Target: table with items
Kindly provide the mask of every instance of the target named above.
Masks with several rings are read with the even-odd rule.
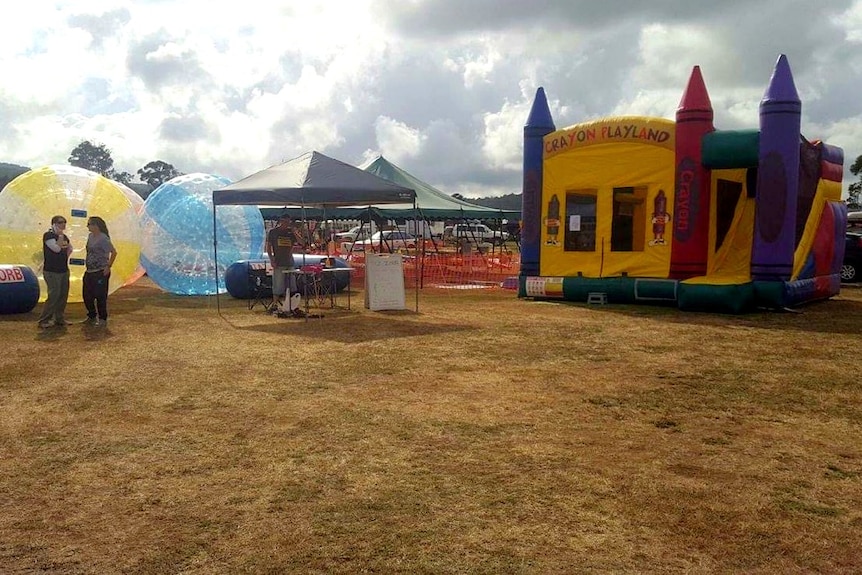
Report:
[[[323,308],[327,306],[331,309],[338,307],[337,299],[339,294],[338,283],[338,277],[346,277],[347,283],[345,289],[347,293],[347,309],[351,310],[351,279],[354,268],[350,267],[334,267],[318,264],[306,265],[294,269],[284,270],[286,277],[285,285],[290,286],[293,282],[304,306],[304,317],[309,317],[310,307]],[[295,294],[290,294],[290,297],[286,298],[284,306],[288,312],[292,312],[296,304],[291,304],[291,297],[295,298]],[[295,317],[300,314],[292,313]],[[295,281],[291,282],[291,275]]]

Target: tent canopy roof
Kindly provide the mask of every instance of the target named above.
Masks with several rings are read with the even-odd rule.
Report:
[[[332,206],[362,206],[393,203],[413,205],[416,195],[414,190],[381,178],[371,173],[334,159],[315,151],[311,151],[284,163],[269,167],[212,193],[214,205],[265,205],[284,206],[291,205],[321,207]]]
[[[520,213],[473,204],[451,196],[418,179],[418,178],[390,162],[381,155],[361,168],[366,171],[399,185],[415,190],[417,207],[423,218],[432,219],[455,219],[462,218],[479,219],[518,218]],[[391,217],[412,217],[405,213],[396,213],[402,211],[412,213],[412,206],[389,206],[381,207],[380,212]]]

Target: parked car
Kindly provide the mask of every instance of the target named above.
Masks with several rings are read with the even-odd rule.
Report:
[[[840,276],[842,282],[857,282],[862,280],[862,229],[848,229],[846,233],[845,253]]]
[[[448,226],[444,229],[443,240],[458,243],[465,241],[473,243],[488,243],[501,245],[509,238],[506,232],[492,230],[484,224],[468,223],[463,224],[456,224],[452,226]]]
[[[344,232],[339,232],[335,234],[335,241],[340,242],[354,242],[366,239],[371,235],[369,225],[363,226],[355,226]]]
[[[357,251],[391,252],[401,249],[415,249],[417,243],[417,239],[407,232],[400,230],[384,230],[375,233],[368,239],[358,241],[353,243],[352,250]]]

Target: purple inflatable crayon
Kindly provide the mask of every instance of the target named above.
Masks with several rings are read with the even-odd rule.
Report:
[[[543,179],[543,137],[556,129],[549,109],[544,89],[539,86],[524,130],[523,180],[522,199],[521,261],[520,277],[539,276],[540,263],[539,259],[541,238],[541,210]]]
[[[782,54],[777,61],[769,84],[760,105],[760,142],[755,209],[755,223],[751,262],[752,279],[762,281],[788,281],[792,275],[795,245],[795,227],[799,181],[801,104],[786,56]]]

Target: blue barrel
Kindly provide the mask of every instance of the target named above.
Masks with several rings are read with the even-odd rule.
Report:
[[[27,313],[33,310],[38,302],[40,295],[40,288],[37,276],[28,266],[20,265],[0,264],[0,314],[10,314]]]
[[[235,262],[228,267],[225,273],[225,286],[228,292],[232,297],[240,299],[253,299],[257,289],[260,297],[272,297],[272,271],[268,264],[268,260],[260,260],[242,260]]]
[[[255,260],[242,260],[235,262],[228,267],[225,273],[225,287],[231,296],[238,299],[254,299],[256,290],[260,290],[260,297],[272,297],[272,270],[267,259],[257,259]],[[313,255],[305,254],[294,254],[295,264],[297,268],[307,265],[319,265],[328,259],[328,267],[342,268],[349,268],[349,264],[345,260],[336,257],[317,254]],[[333,273],[336,291],[340,292],[348,286],[350,278],[349,271],[345,269],[344,272],[337,272]],[[298,288],[302,289],[300,276]]]

